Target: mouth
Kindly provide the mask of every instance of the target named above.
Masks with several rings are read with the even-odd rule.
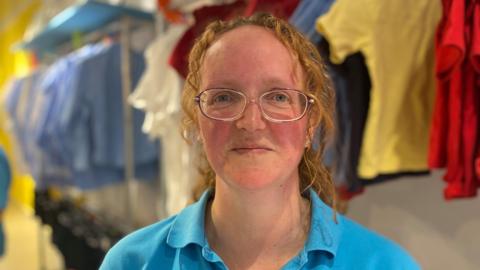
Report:
[[[273,149],[267,147],[261,146],[239,146],[241,147],[236,147],[232,148],[232,151],[239,154],[256,153],[264,153],[272,151]]]

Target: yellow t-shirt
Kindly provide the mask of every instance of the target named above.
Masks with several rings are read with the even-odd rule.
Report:
[[[337,0],[332,6],[329,12],[317,20],[317,29],[329,42],[332,63],[341,63],[349,55],[359,51],[365,56],[372,84],[369,110],[363,140],[358,170],[359,176],[363,178],[373,178],[379,174],[385,174],[410,171],[421,171],[427,169],[428,138],[435,87],[434,72],[434,34],[441,15],[441,2],[429,0]]]

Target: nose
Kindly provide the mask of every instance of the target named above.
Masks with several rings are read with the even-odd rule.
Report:
[[[236,121],[236,127],[240,129],[243,129],[247,131],[252,131],[264,129],[266,124],[261,111],[260,107],[256,101],[252,100],[246,104],[246,106],[242,116],[237,120]]]

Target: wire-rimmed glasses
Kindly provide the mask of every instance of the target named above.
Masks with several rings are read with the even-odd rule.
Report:
[[[198,104],[202,114],[211,119],[223,121],[233,121],[239,119],[242,115],[248,103],[253,102],[258,104],[264,118],[273,122],[286,122],[295,121],[302,118],[305,114],[309,106],[314,103],[314,99],[308,96],[304,93],[298,90],[290,89],[275,89],[262,93],[258,98],[249,100],[246,95],[242,92],[230,89],[222,88],[212,88],[203,91],[196,96],[195,100]]]

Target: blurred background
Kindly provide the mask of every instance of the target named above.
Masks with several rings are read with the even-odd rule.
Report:
[[[70,0],[0,0],[0,206],[1,212],[0,269],[97,269],[108,249],[126,233],[176,213],[190,202],[196,174],[195,150],[188,147],[179,134],[180,97],[187,69],[186,59],[193,42],[209,22],[265,11],[289,21],[316,45],[323,58],[336,94],[336,131],[323,159],[331,170],[337,189],[339,211],[371,229],[392,239],[409,251],[425,269],[480,269],[480,202],[477,196],[480,180],[480,0],[355,1],[341,0],[105,0],[88,1]]]

